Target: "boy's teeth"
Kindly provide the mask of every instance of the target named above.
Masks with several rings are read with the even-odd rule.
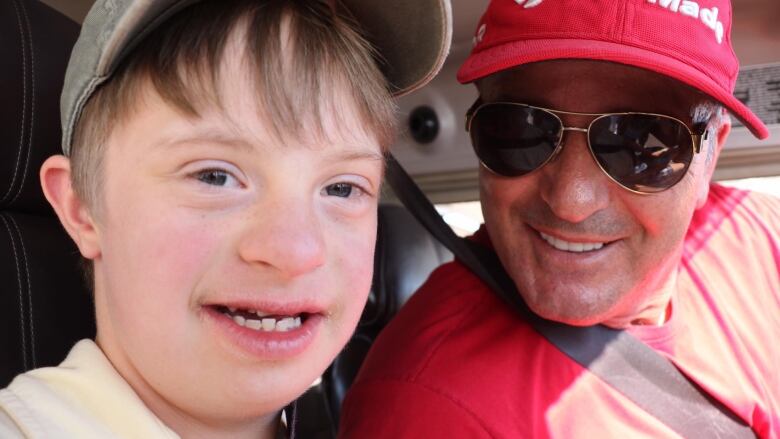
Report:
[[[258,331],[271,332],[285,332],[291,330],[296,329],[302,325],[302,320],[300,316],[279,318],[266,317],[259,319],[246,318],[240,315],[235,315],[231,317],[237,325]],[[260,315],[261,311],[254,314]]]
[[[251,319],[247,319],[246,322],[245,327],[255,330],[258,330],[262,328],[262,322],[259,320]]]
[[[578,243],[565,241],[546,234],[541,232],[540,231],[540,236],[550,245],[559,250],[573,252],[587,252],[601,249],[605,244],[601,242],[587,243]]]

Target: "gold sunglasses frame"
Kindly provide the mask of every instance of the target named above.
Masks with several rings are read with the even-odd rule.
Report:
[[[688,164],[681,178],[670,186],[657,191],[649,192],[639,191],[628,187],[618,181],[605,170],[595,155],[590,139],[589,133],[594,123],[599,120],[609,116],[632,115],[640,115],[658,117],[677,122],[686,129],[691,137],[694,154],[691,159],[701,151],[702,143],[708,139],[706,127],[707,123],[696,124],[696,128],[699,133],[695,133],[686,123],[675,117],[662,114],[642,112],[587,113],[556,110],[515,102],[504,101],[490,102],[483,102],[479,99],[467,110],[465,128],[467,132],[471,133],[471,124],[478,111],[485,107],[495,105],[506,105],[541,110],[551,115],[557,119],[561,127],[557,135],[559,139],[552,154],[541,164],[525,175],[531,174],[542,168],[556,157],[563,148],[563,134],[567,131],[572,131],[584,133],[587,139],[589,153],[601,171],[612,181],[624,189],[636,194],[649,195],[663,192],[673,187],[680,182],[689,169],[691,163]],[[571,127],[565,125],[559,114],[566,115],[593,117],[587,128]],[[478,157],[480,164],[492,173],[505,177],[504,175],[495,171],[488,166]]]

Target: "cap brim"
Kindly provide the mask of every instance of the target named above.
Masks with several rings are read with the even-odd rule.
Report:
[[[452,32],[452,14],[449,0],[401,0],[390,2],[383,0],[342,0],[364,31],[368,40],[373,44],[381,58],[381,68],[391,87],[394,96],[402,96],[420,88],[429,82],[439,71],[443,65],[450,48]]]
[[[673,58],[640,48],[602,41],[565,39],[557,40],[535,40],[517,41],[492,47],[470,56],[460,69],[457,76],[460,83],[469,83],[499,71],[523,64],[558,59],[587,59],[609,61],[633,66],[656,72],[678,80],[706,94],[723,105],[751,131],[758,139],[766,139],[770,134],[765,125],[749,108],[705,74],[683,62]]]

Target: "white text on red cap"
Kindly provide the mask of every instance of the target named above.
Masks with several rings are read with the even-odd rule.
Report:
[[[540,4],[544,0],[515,0],[515,1],[518,5],[522,5],[526,9],[534,7]]]
[[[688,16],[695,19],[700,19],[702,23],[714,31],[718,43],[721,44],[724,36],[724,27],[722,22],[718,18],[719,11],[717,7],[707,8],[702,8],[696,1],[682,0],[647,0],[647,3],[656,4],[673,12]]]

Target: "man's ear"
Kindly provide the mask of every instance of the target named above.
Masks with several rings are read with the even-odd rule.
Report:
[[[724,119],[717,131],[710,130],[710,137],[703,142],[701,153],[705,155],[705,161],[702,179],[699,186],[699,192],[697,195],[697,209],[701,208],[706,202],[709,191],[709,187],[717,161],[730,133],[731,127],[731,121],[728,115],[723,115]]]
[[[75,242],[82,256],[88,259],[96,259],[100,254],[100,249],[96,225],[86,205],[74,192],[71,181],[71,169],[69,159],[62,155],[55,155],[47,159],[42,166],[40,173],[41,184],[45,196],[54,209],[66,231]]]

